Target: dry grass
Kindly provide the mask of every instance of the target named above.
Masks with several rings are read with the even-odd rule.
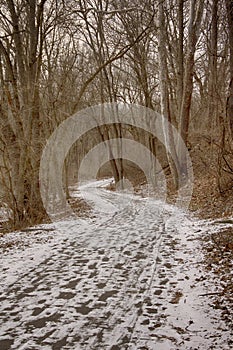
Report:
[[[203,237],[203,248],[205,256],[204,266],[207,272],[211,272],[211,275],[215,277],[217,284],[221,286],[221,291],[213,295],[213,307],[221,310],[222,315],[223,319],[233,326],[233,277],[232,273],[233,269],[233,262],[232,258],[233,254],[233,225],[232,228],[223,229],[219,232]]]

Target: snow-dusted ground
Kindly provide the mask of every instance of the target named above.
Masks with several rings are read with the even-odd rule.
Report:
[[[82,187],[82,193],[85,199],[95,205],[95,217],[70,223],[61,222],[62,231],[52,231],[53,225],[38,226],[33,232],[8,234],[1,238],[0,323],[0,349],[50,350],[63,349],[112,349],[151,349],[160,350],[229,349],[230,331],[220,319],[219,311],[210,307],[211,300],[206,294],[218,291],[218,287],[206,280],[202,267],[202,256],[198,238],[201,233],[199,225],[189,219],[185,213],[155,200],[123,193],[113,193],[93,184]]]

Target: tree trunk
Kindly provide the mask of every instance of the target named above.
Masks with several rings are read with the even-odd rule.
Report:
[[[178,189],[178,170],[179,164],[176,150],[174,140],[174,136],[172,130],[171,123],[171,119],[169,95],[168,83],[169,81],[167,62],[166,41],[166,36],[165,32],[166,28],[165,24],[164,9],[163,2],[159,2],[159,48],[158,52],[159,56],[159,69],[160,89],[160,93],[161,113],[164,119],[163,122],[163,128],[165,144],[169,166],[173,177],[174,184],[176,189]]]
[[[178,111],[179,115],[181,114],[181,110],[183,93],[184,70],[184,12],[184,0],[179,0],[178,9],[178,27],[179,31],[178,46],[178,70],[177,85]]]
[[[193,83],[194,67],[196,46],[199,35],[203,12],[204,0],[194,1],[196,0],[191,0],[190,14],[188,36],[188,42],[187,53],[185,63],[185,71],[184,82],[183,95],[181,109],[180,119],[180,123],[179,127],[181,136],[186,145],[188,140],[188,135],[190,116],[191,101],[193,89]],[[186,165],[186,156],[180,151],[182,147],[179,147],[179,154],[181,171],[185,176],[187,172]]]
[[[226,5],[228,24],[229,47],[230,63],[230,78],[229,93],[227,101],[226,109],[227,113],[228,123],[230,131],[231,137],[233,140],[233,1],[231,0],[226,0]]]
[[[42,30],[41,23],[42,19],[43,5],[46,0],[42,0],[38,6],[36,0],[29,0],[25,6],[25,24],[20,22],[17,5],[13,0],[7,0],[10,20],[12,24],[12,44],[14,55],[4,45],[2,41],[0,43],[0,50],[4,56],[7,68],[10,75],[11,88],[5,87],[8,100],[8,129],[10,133],[10,123],[14,136],[14,147],[9,146],[9,162],[11,166],[11,180],[10,178],[12,192],[11,197],[11,205],[15,208],[14,217],[14,225],[18,227],[22,225],[32,224],[38,222],[45,213],[40,195],[39,182],[39,168],[43,142],[40,138],[40,111],[39,82],[42,58],[43,34],[39,32]],[[27,30],[22,30],[24,25]]]
[[[218,105],[217,82],[217,51],[218,29],[218,0],[213,0],[212,7],[211,23],[210,46],[210,55],[209,64],[210,68],[209,89],[209,96],[208,101],[209,99],[208,114],[208,129],[211,130],[211,135],[216,131],[217,127]]]

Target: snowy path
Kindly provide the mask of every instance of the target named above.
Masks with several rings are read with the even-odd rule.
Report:
[[[204,278],[201,268],[201,256],[192,223],[188,221],[184,214],[171,207],[162,205],[154,200],[117,194],[100,188],[93,192],[87,187],[86,194],[97,206],[110,208],[109,212],[100,212],[97,218],[74,222],[72,229],[64,233],[41,233],[42,237],[50,236],[49,240],[35,240],[39,235],[33,233],[25,235],[25,241],[29,246],[23,245],[17,248],[3,250],[1,254],[0,311],[0,349],[50,350],[63,349],[112,349],[142,349],[170,350],[177,349],[229,349],[227,342],[230,333],[219,320],[219,314],[209,310],[208,299],[199,295],[215,290]]]

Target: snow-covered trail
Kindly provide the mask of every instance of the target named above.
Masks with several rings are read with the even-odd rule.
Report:
[[[209,310],[208,299],[200,295],[215,290],[204,278],[201,263],[202,259],[195,229],[184,213],[150,198],[143,198],[127,194],[110,192],[93,184],[82,188],[82,193],[95,204],[96,218],[74,221],[66,233],[66,223],[62,223],[63,231],[52,234],[48,240],[36,241],[36,232],[30,236],[29,245],[1,252],[0,311],[0,349],[50,350],[63,349],[112,349],[145,349],[167,350],[180,349],[229,349],[227,342],[230,333],[219,320],[219,314]],[[49,230],[50,225],[43,227]]]

